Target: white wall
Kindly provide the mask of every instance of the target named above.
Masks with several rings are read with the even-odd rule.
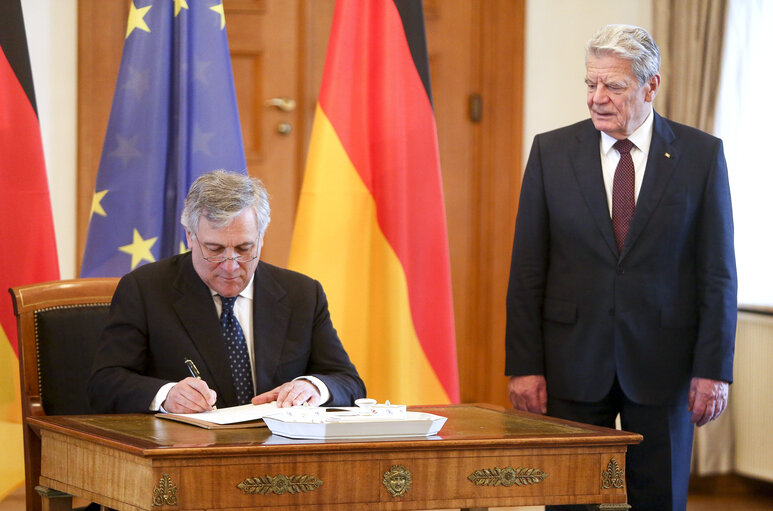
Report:
[[[523,158],[524,165],[527,160],[533,138],[536,134],[580,121],[589,117],[585,101],[585,69],[584,64],[585,44],[598,29],[609,23],[621,23],[641,26],[651,32],[652,18],[652,0],[526,0],[525,88]]]
[[[52,204],[61,278],[75,277],[76,199],[77,132],[76,128],[77,98],[77,0],[22,0],[31,64]]]
[[[607,23],[624,23],[640,25],[650,31],[652,18],[652,0],[526,0],[526,23],[524,163],[535,134],[587,118],[584,89],[584,45],[598,28]],[[61,274],[64,279],[76,276],[76,153],[77,57],[77,0],[22,0],[29,45],[54,215]]]

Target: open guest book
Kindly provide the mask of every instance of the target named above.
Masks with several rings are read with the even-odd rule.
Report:
[[[247,404],[238,406],[223,408],[206,412],[186,414],[162,413],[157,413],[156,417],[163,419],[177,421],[208,429],[225,429],[242,428],[265,427],[266,423],[262,420],[265,415],[282,410],[276,406],[276,401],[259,405]]]
[[[298,439],[367,438],[425,437],[437,434],[446,421],[446,417],[427,413],[406,411],[406,405],[391,405],[388,400],[383,404],[378,404],[374,399],[357,399],[355,407],[318,407],[298,406],[286,408],[277,407],[275,402],[259,405],[248,404],[205,412],[190,414],[159,413],[155,417],[182,422],[209,429],[242,428],[267,426],[273,434]]]

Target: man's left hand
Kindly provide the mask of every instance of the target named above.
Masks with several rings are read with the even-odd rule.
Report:
[[[286,407],[302,405],[307,402],[309,406],[319,406],[321,399],[320,392],[309,380],[299,379],[281,385],[273,390],[264,393],[252,398],[252,404],[261,404],[276,401],[278,407]]]
[[[721,415],[727,406],[729,385],[727,382],[718,380],[695,377],[691,379],[688,401],[688,410],[692,412],[691,421],[700,427],[717,418]]]

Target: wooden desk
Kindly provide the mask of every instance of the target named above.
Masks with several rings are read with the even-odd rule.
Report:
[[[626,445],[641,442],[640,435],[533,415],[489,405],[458,405],[410,408],[449,417],[439,435],[431,438],[372,441],[323,441],[293,440],[273,435],[266,429],[207,430],[146,415],[56,416],[26,419],[34,427],[40,429],[42,440],[41,492],[44,509],[70,509],[71,494],[119,510],[180,511],[184,510],[264,508],[274,510],[395,510],[488,507],[572,503],[600,504],[599,510],[627,510],[624,480]]]

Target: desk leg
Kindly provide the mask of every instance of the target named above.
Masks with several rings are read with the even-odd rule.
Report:
[[[36,486],[35,489],[40,495],[42,500],[42,511],[72,511],[72,500],[73,496],[69,494],[42,486]]]
[[[631,506],[625,503],[620,503],[616,504],[599,504],[599,511],[627,511],[631,509]]]

